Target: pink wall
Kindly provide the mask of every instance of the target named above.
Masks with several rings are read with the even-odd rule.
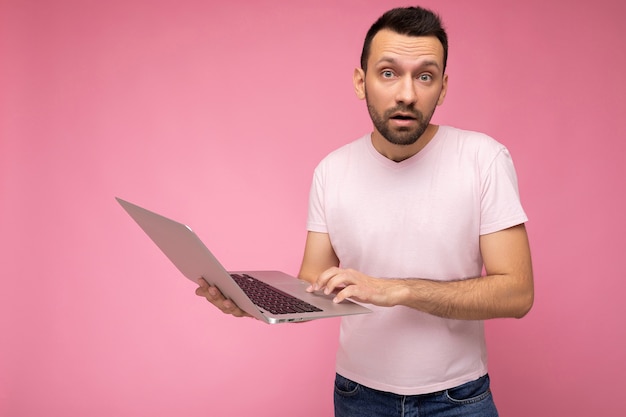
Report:
[[[355,1],[157,1],[5,0],[0,2],[0,409],[1,417],[64,416],[330,416],[337,320],[274,327],[221,316],[193,294],[194,285],[183,279],[113,200],[116,194],[190,223],[229,268],[277,268],[297,273],[305,234],[306,201],[312,169],[324,154],[371,129],[364,105],[352,95],[351,77],[367,27],[386,8],[406,2]],[[510,147],[518,169],[523,201],[528,212],[536,275],[536,306],[522,321],[500,320],[487,324],[495,395],[503,416],[623,416],[626,412],[623,390],[626,359],[624,258],[626,166],[624,4],[618,0],[583,2],[531,0],[522,2],[430,0],[421,2],[442,12],[451,36],[450,85],[447,101],[436,116],[437,122],[488,132]]]

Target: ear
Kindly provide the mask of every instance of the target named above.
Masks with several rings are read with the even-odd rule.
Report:
[[[353,81],[355,92],[358,98],[362,100],[365,99],[365,72],[360,68],[355,68],[353,75]]]
[[[442,87],[437,104],[438,106],[442,105],[445,99],[447,93],[448,83],[448,74],[444,74],[443,80],[442,83]]]

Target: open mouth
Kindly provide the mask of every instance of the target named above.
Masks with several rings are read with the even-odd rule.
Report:
[[[410,112],[402,111],[401,111],[393,113],[390,117],[390,119],[401,121],[413,121],[417,119],[415,115]]]
[[[397,123],[403,124],[407,124],[415,122],[417,119],[416,117],[410,114],[406,113],[395,113],[397,114],[393,114],[390,118],[391,120]]]

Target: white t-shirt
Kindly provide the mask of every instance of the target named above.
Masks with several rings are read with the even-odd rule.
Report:
[[[516,175],[510,155],[505,147],[484,134],[440,126],[432,141],[416,155],[399,163],[389,160],[375,150],[369,134],[329,154],[315,170],[309,205],[308,230],[328,234],[342,267],[353,268],[371,276],[385,278],[422,278],[438,280],[453,280],[481,276],[483,266],[479,245],[479,236],[524,223],[527,218],[520,203]],[[336,369],[339,374],[371,388],[403,395],[430,393],[453,387],[478,378],[487,373],[487,355],[482,321],[442,319],[404,306],[386,308],[367,305],[375,311],[371,314],[344,317],[342,321]]]

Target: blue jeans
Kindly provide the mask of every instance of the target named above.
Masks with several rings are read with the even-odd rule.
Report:
[[[336,376],[334,397],[335,405],[335,417],[428,417],[432,416],[443,417],[497,417],[498,415],[491,393],[489,376],[486,375],[476,380],[451,389],[430,394],[405,396],[374,390],[358,384],[337,374]]]

